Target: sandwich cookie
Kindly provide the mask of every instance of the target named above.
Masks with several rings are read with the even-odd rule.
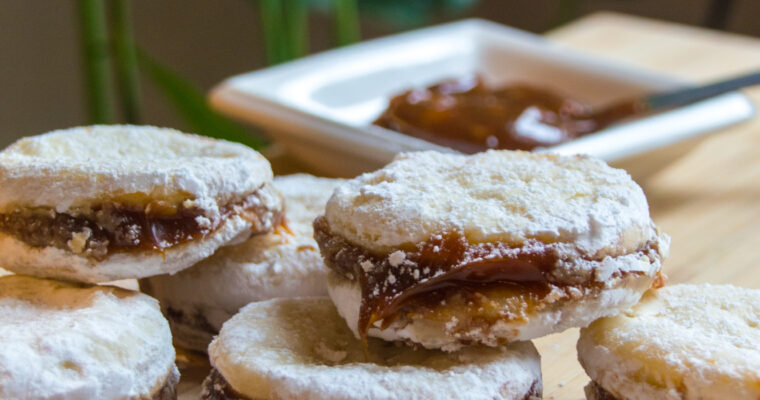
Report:
[[[252,234],[271,231],[280,221],[282,201],[271,186],[272,173],[268,162],[258,153],[242,145],[182,133],[175,130],[135,126],[95,126],[68,129],[19,140],[0,153],[0,266],[21,274],[97,283],[127,278],[138,278],[182,270],[211,255],[218,247],[247,239]]]
[[[314,177],[300,174],[274,178],[274,186],[284,197],[286,204],[286,229],[278,229],[274,233],[255,236],[243,243],[221,248],[212,256],[185,270],[173,275],[161,275],[140,280],[141,290],[160,300],[163,311],[170,323],[176,344],[184,348],[205,352],[213,336],[217,334],[223,323],[248,303],[279,297],[327,296],[326,281],[327,271],[313,237],[312,221],[323,212],[325,204],[340,180]]]
[[[592,381],[585,389],[589,400],[677,400],[760,399],[760,290],[735,287],[730,285],[684,285],[671,286],[646,293],[640,303],[619,316],[600,319],[581,331],[577,347],[579,360]]]
[[[368,339],[365,348],[347,327],[328,298],[292,298],[253,303],[243,308],[241,312],[225,323],[219,335],[208,348],[213,371],[204,383],[202,399],[276,399],[280,400],[303,399],[319,400],[374,399],[396,400],[405,399],[540,399],[542,394],[542,387],[539,355],[531,342],[521,342],[498,348],[474,346],[453,354],[433,350],[415,349],[375,339]]]
[[[573,327],[585,326],[597,318],[615,314],[635,304],[649,287],[657,283],[662,259],[667,252],[669,240],[656,229],[649,216],[645,195],[625,171],[614,169],[599,160],[581,156],[542,155],[523,152],[491,151],[470,156],[425,152],[403,154],[381,170],[362,175],[338,187],[326,207],[325,215],[315,220],[315,236],[329,269],[328,290],[338,310],[358,336],[373,336],[388,340],[402,340],[452,352],[464,344],[477,343],[493,346],[508,342],[532,339]]]
[[[180,376],[174,363],[175,355],[167,322],[161,314],[157,301],[141,293],[108,286],[91,286],[15,275],[0,278],[0,382],[0,399],[176,399],[175,387]]]

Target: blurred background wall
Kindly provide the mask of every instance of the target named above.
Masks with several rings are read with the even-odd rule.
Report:
[[[19,137],[87,123],[77,17],[74,1],[5,0],[0,3],[0,141],[3,147]],[[266,63],[259,16],[253,0],[134,0],[130,3],[135,37],[138,44],[154,57],[194,83],[204,91],[230,75],[264,67]],[[707,26],[760,37],[760,0],[588,0],[565,2],[558,0],[483,0],[472,1],[452,12],[428,12],[424,15],[405,15],[402,6],[397,23],[362,11],[362,38],[367,39],[426,25],[470,17],[479,17],[538,33],[544,32],[572,19],[603,10],[621,12],[699,26]],[[143,123],[186,129],[185,124],[151,84],[142,82]],[[309,22],[309,51],[314,52],[326,49],[332,41],[328,15],[312,12]]]

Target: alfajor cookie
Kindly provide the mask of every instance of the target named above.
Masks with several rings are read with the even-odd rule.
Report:
[[[312,221],[323,212],[325,203],[340,180],[316,177],[300,174],[274,178],[273,185],[282,193],[286,203],[286,229],[278,229],[274,233],[255,236],[243,243],[222,248],[210,257],[187,269],[173,275],[161,275],[143,279],[140,284],[142,290],[159,300],[163,311],[170,323],[175,342],[182,347],[205,352],[208,345],[223,323],[248,303],[279,297],[327,295],[326,282],[327,271],[313,237]]]
[[[589,400],[666,400],[760,399],[760,290],[741,288],[729,285],[683,285],[670,286],[645,294],[640,303],[619,316],[600,319],[582,330],[577,346],[579,360],[593,381],[585,388]]]
[[[470,156],[425,152],[403,154],[383,169],[357,177],[338,187],[326,207],[325,215],[315,220],[315,236],[328,267],[332,270],[328,282],[329,294],[355,334],[416,343],[426,347],[454,350],[465,344],[476,343],[494,346],[507,342],[531,339],[572,327],[585,326],[597,318],[615,314],[635,304],[643,293],[658,280],[662,257],[667,253],[669,241],[651,222],[644,193],[624,171],[611,168],[599,160],[581,156],[541,155],[523,152],[491,151]]]
[[[204,383],[203,399],[312,399],[389,399],[540,399],[542,392],[540,357],[531,342],[522,342],[499,348],[474,346],[453,354],[433,350],[415,349],[369,338],[366,347],[352,335],[328,298],[289,298],[249,304],[241,312],[225,323],[219,335],[208,348],[213,370]]]
[[[175,387],[180,376],[174,363],[175,355],[167,322],[161,314],[157,301],[143,294],[114,287],[73,284],[16,275],[0,278],[0,382],[0,399],[176,399]]]
[[[5,268],[23,274],[78,281],[99,282],[177,272],[209,256],[220,246],[246,240],[251,234],[270,231],[279,223],[282,205],[279,197],[271,186],[272,173],[269,164],[260,154],[242,145],[182,133],[175,130],[135,126],[94,126],[68,129],[22,139],[0,152],[0,263]]]

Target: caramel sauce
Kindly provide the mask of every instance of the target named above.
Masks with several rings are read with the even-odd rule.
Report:
[[[362,292],[358,330],[364,337],[371,325],[381,320],[386,327],[403,307],[414,302],[419,303],[423,301],[432,305],[447,297],[450,290],[470,290],[474,292],[484,288],[518,284],[536,289],[532,293],[541,293],[549,285],[546,273],[554,267],[559,259],[556,252],[547,251],[538,246],[533,248],[510,249],[507,245],[487,243],[472,245],[460,234],[441,235],[419,245],[405,247],[406,260],[415,264],[407,268],[403,266],[392,267],[385,255],[375,255],[360,247],[352,245],[342,238],[330,232],[323,216],[314,221],[315,238],[329,267],[340,274],[358,279]],[[373,266],[369,271],[360,266],[363,261],[370,261]]]
[[[604,400],[620,400],[609,392],[604,389],[597,383],[592,381],[584,388],[587,399]]]
[[[463,262],[466,250],[448,246],[461,243],[460,236],[450,235],[423,247],[418,259],[421,268],[431,268],[432,277],[421,283],[396,280],[397,284],[386,286],[363,314],[360,314],[360,323],[369,328],[374,322],[382,320],[382,329],[387,328],[403,308],[417,309],[426,305],[436,308],[441,302],[450,301],[453,292],[460,296],[464,295],[463,303],[469,304],[473,308],[483,308],[486,304],[480,295],[482,291],[504,286],[511,287],[517,284],[521,289],[530,288],[529,293],[543,297],[550,291],[543,273],[553,269],[559,257],[547,253],[531,252],[518,253],[503,258],[470,262]],[[364,280],[379,282],[387,272],[373,272],[373,276]],[[439,246],[439,250],[432,258],[430,248]],[[453,262],[449,264],[437,262],[443,258]]]
[[[394,266],[390,265],[388,255],[373,254],[366,249],[352,244],[338,235],[331,233],[324,217],[318,217],[314,224],[315,237],[328,267],[340,274],[358,280],[362,293],[358,329],[361,336],[365,337],[370,327],[380,320],[384,330],[403,312],[426,310],[433,318],[445,320],[446,316],[435,315],[441,303],[459,297],[460,308],[483,309],[495,319],[502,317],[498,313],[504,310],[504,304],[488,304],[489,298],[505,298],[504,302],[517,301],[521,304],[511,304],[509,308],[527,313],[543,299],[553,288],[566,289],[571,284],[556,281],[550,274],[562,258],[552,245],[530,241],[523,247],[515,248],[505,243],[486,243],[470,244],[463,235],[456,233],[436,236],[417,245],[402,246],[406,261]],[[639,251],[644,252],[651,250],[657,243],[649,242]],[[595,288],[596,282],[577,282],[585,287]]]
[[[250,398],[235,391],[216,368],[212,367],[209,375],[203,382],[203,390],[201,396],[202,400],[251,400]]]
[[[448,80],[426,88],[407,91],[392,98],[387,109],[373,124],[468,153],[474,153],[490,149],[531,150],[535,148],[553,146],[599,130],[620,120],[635,114],[642,109],[642,104],[635,102],[622,102],[595,113],[586,105],[542,88],[520,84],[493,89],[486,86],[479,77],[469,77],[457,80]]]
[[[179,207],[172,213],[168,213],[166,207],[148,207],[140,209],[116,203],[94,206],[89,214],[77,216],[52,211],[22,210],[0,215],[0,231],[17,238],[34,247],[43,247],[52,246],[63,249],[70,249],[69,242],[75,233],[89,231],[81,255],[100,260],[112,252],[151,250],[163,254],[164,249],[203,237],[219,228],[225,219],[235,213],[253,223],[252,230],[259,230],[269,222],[260,220],[260,216],[264,211],[258,198],[259,192],[253,192],[239,201],[220,207],[220,218],[207,224],[201,224],[202,210],[195,208],[190,209]],[[282,215],[276,215],[272,224],[277,225]]]

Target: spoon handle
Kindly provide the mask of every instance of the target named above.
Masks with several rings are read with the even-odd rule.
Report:
[[[672,92],[654,94],[646,97],[645,101],[648,107],[648,111],[657,111],[661,109],[677,107],[689,104],[728,92],[752,85],[760,84],[760,71],[743,75],[703,86],[692,87]]]

